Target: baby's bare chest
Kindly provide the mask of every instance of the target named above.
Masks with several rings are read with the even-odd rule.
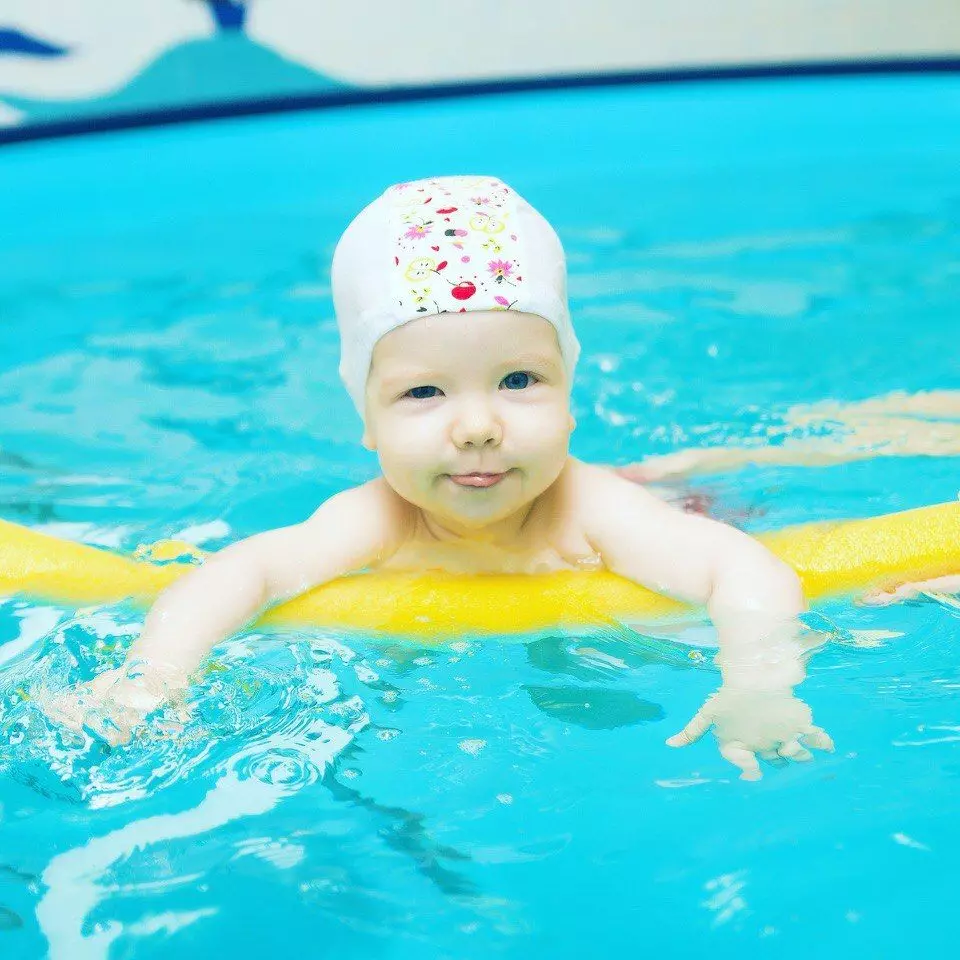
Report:
[[[602,568],[602,561],[581,530],[568,526],[548,531],[544,534],[506,547],[480,542],[440,542],[422,535],[414,536],[391,557],[378,565],[376,569],[396,571],[416,571],[439,570],[460,574],[533,574],[554,572],[562,570],[594,570]]]

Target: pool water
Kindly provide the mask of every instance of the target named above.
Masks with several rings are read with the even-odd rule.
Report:
[[[575,455],[620,464],[690,445],[784,441],[791,405],[960,386],[954,343],[960,287],[960,77],[917,76],[736,82],[522,94],[270,117],[22,145],[0,151],[0,517],[69,538],[123,550],[170,535],[211,547],[306,516],[329,494],[374,475],[376,463],[358,444],[359,424],[339,383],[328,269],[335,238],[358,209],[391,181],[450,172],[493,172],[518,188],[556,225],[569,253],[571,303],[584,350],[575,390]],[[76,611],[12,598],[0,606],[0,956],[6,958],[257,957],[283,949],[308,956],[409,958],[580,957],[639,950],[666,956],[952,955],[960,773],[960,612],[945,601],[876,609],[836,601],[816,612],[830,638],[799,691],[838,746],[811,764],[766,768],[761,783],[741,783],[709,739],[679,752],[664,746],[718,683],[709,659],[641,636],[540,636],[525,642],[467,639],[433,650],[311,629],[239,636],[218,647],[192,695],[188,721],[164,713],[131,745],[114,749],[50,726],[35,699],[119,661],[140,620],[124,605]],[[826,469],[753,468],[696,482],[717,512],[754,531],[818,518],[867,516],[957,497],[957,459],[882,459]]]

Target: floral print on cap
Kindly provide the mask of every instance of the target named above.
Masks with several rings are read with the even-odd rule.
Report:
[[[516,292],[524,282],[514,215],[516,194],[501,181],[487,177],[447,177],[395,185],[387,191],[395,232],[392,268],[396,273],[400,309],[413,315],[473,310],[510,309],[517,301]]]

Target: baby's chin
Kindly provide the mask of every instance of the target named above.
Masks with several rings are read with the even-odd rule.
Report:
[[[468,483],[459,483],[448,476],[440,477],[434,485],[430,495],[411,501],[425,513],[435,518],[444,525],[452,524],[467,530],[480,532],[485,528],[502,522],[527,509],[536,498],[525,495],[521,478],[511,471],[498,482],[491,485],[472,485]]]

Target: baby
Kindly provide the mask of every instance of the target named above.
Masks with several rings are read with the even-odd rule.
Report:
[[[722,685],[684,729],[667,741],[672,747],[692,743],[713,726],[723,755],[751,779],[760,777],[759,758],[811,759],[807,746],[830,750],[833,744],[792,690],[804,675],[797,636],[804,597],[796,574],[757,542],[727,525],[676,510],[632,481],[570,457],[570,393],[579,347],[568,312],[564,253],[548,222],[506,184],[491,177],[449,177],[394,185],[359,214],[342,236],[333,258],[332,284],[341,341],[341,377],[363,421],[363,445],[377,454],[383,476],[333,496],[301,524],[262,533],[227,547],[169,588],[154,604],[123,668],[103,674],[53,707],[57,716],[74,726],[100,724],[102,737],[123,741],[146,714],[187,687],[189,676],[216,644],[248,623],[265,607],[350,572],[379,569],[531,574],[561,569],[608,570],[667,594],[705,606],[718,631]]]

